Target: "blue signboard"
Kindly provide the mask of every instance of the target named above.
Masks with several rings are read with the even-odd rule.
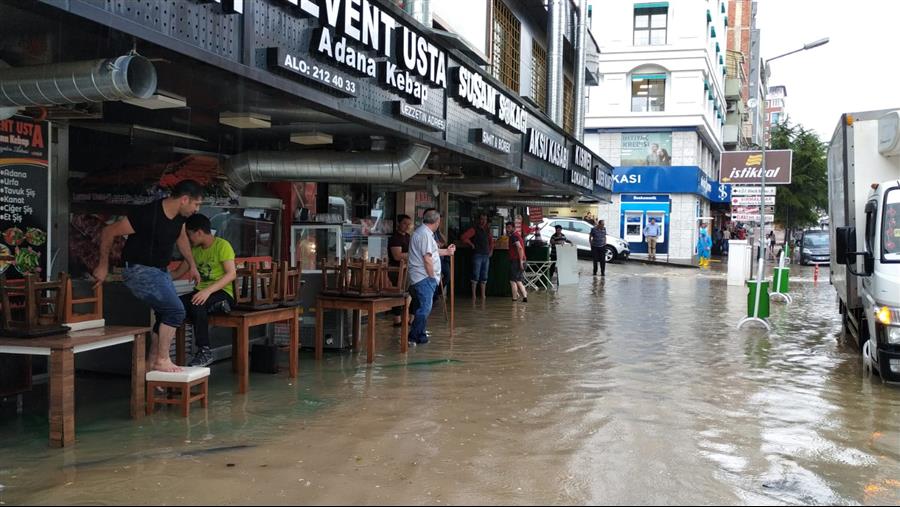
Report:
[[[717,181],[711,181],[711,190],[707,197],[713,203],[730,203],[731,199],[731,193],[732,185],[728,184],[724,184]]]
[[[646,193],[677,193],[696,194],[708,197],[712,190],[711,185],[707,177],[699,167],[695,166],[636,166],[632,167],[617,167],[614,171],[614,192],[639,194]]]

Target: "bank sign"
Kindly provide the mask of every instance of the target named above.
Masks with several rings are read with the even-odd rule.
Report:
[[[685,193],[702,195],[708,198],[712,192],[713,186],[706,175],[697,166],[672,166],[664,167],[643,166],[639,167],[619,167],[614,170],[614,192],[618,193],[641,194],[664,193]]]

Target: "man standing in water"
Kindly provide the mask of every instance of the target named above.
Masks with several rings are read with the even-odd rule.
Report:
[[[200,283],[201,279],[191,251],[191,246],[184,226],[186,219],[198,211],[202,201],[202,187],[194,180],[183,180],[174,187],[169,197],[135,208],[124,218],[104,228],[101,235],[100,260],[92,275],[96,280],[95,287],[100,287],[107,277],[109,253],[115,237],[127,236],[123,254],[125,265],[123,275],[125,284],[136,298],[149,305],[156,312],[156,317],[148,367],[152,371],[179,372],[180,368],[172,363],[168,353],[177,328],[182,324],[185,318],[185,309],[177,294],[167,268],[176,244],[189,268],[191,280]]]

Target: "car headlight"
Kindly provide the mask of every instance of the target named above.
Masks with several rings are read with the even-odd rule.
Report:
[[[811,250],[807,248],[803,248],[802,251],[802,253],[807,255],[811,255]]]
[[[900,327],[896,326],[891,326],[886,328],[886,335],[888,343],[894,345],[900,344]]]

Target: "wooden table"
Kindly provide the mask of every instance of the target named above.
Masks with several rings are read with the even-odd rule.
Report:
[[[376,297],[368,298],[324,295],[320,294],[317,298],[316,323],[315,359],[320,361],[323,357],[324,337],[324,311],[330,309],[354,311],[353,340],[353,348],[358,349],[359,345],[361,312],[367,312],[369,319],[367,338],[367,363],[371,364],[374,360],[376,314],[388,311],[395,307],[403,306],[400,342],[401,353],[407,353],[408,345],[409,321],[409,301],[407,295],[387,297]]]
[[[232,355],[233,367],[239,378],[238,392],[243,394],[249,390],[249,329],[255,326],[267,324],[284,322],[288,324],[290,329],[289,374],[291,378],[296,378],[298,374],[299,350],[299,307],[283,307],[268,310],[246,311],[234,310],[227,314],[215,314],[209,316],[209,325],[215,327],[234,328],[236,335]],[[186,359],[184,326],[180,326],[176,334],[176,354],[178,363],[184,366]]]
[[[84,330],[38,338],[0,338],[0,353],[8,354],[48,356],[50,373],[49,388],[49,437],[51,447],[65,447],[75,443],[75,378],[74,355],[80,353],[126,343],[133,342],[131,394],[131,417],[137,419],[143,417],[145,409],[145,397],[144,391],[146,367],[145,360],[145,344],[150,332],[150,327],[105,326],[100,328]]]

